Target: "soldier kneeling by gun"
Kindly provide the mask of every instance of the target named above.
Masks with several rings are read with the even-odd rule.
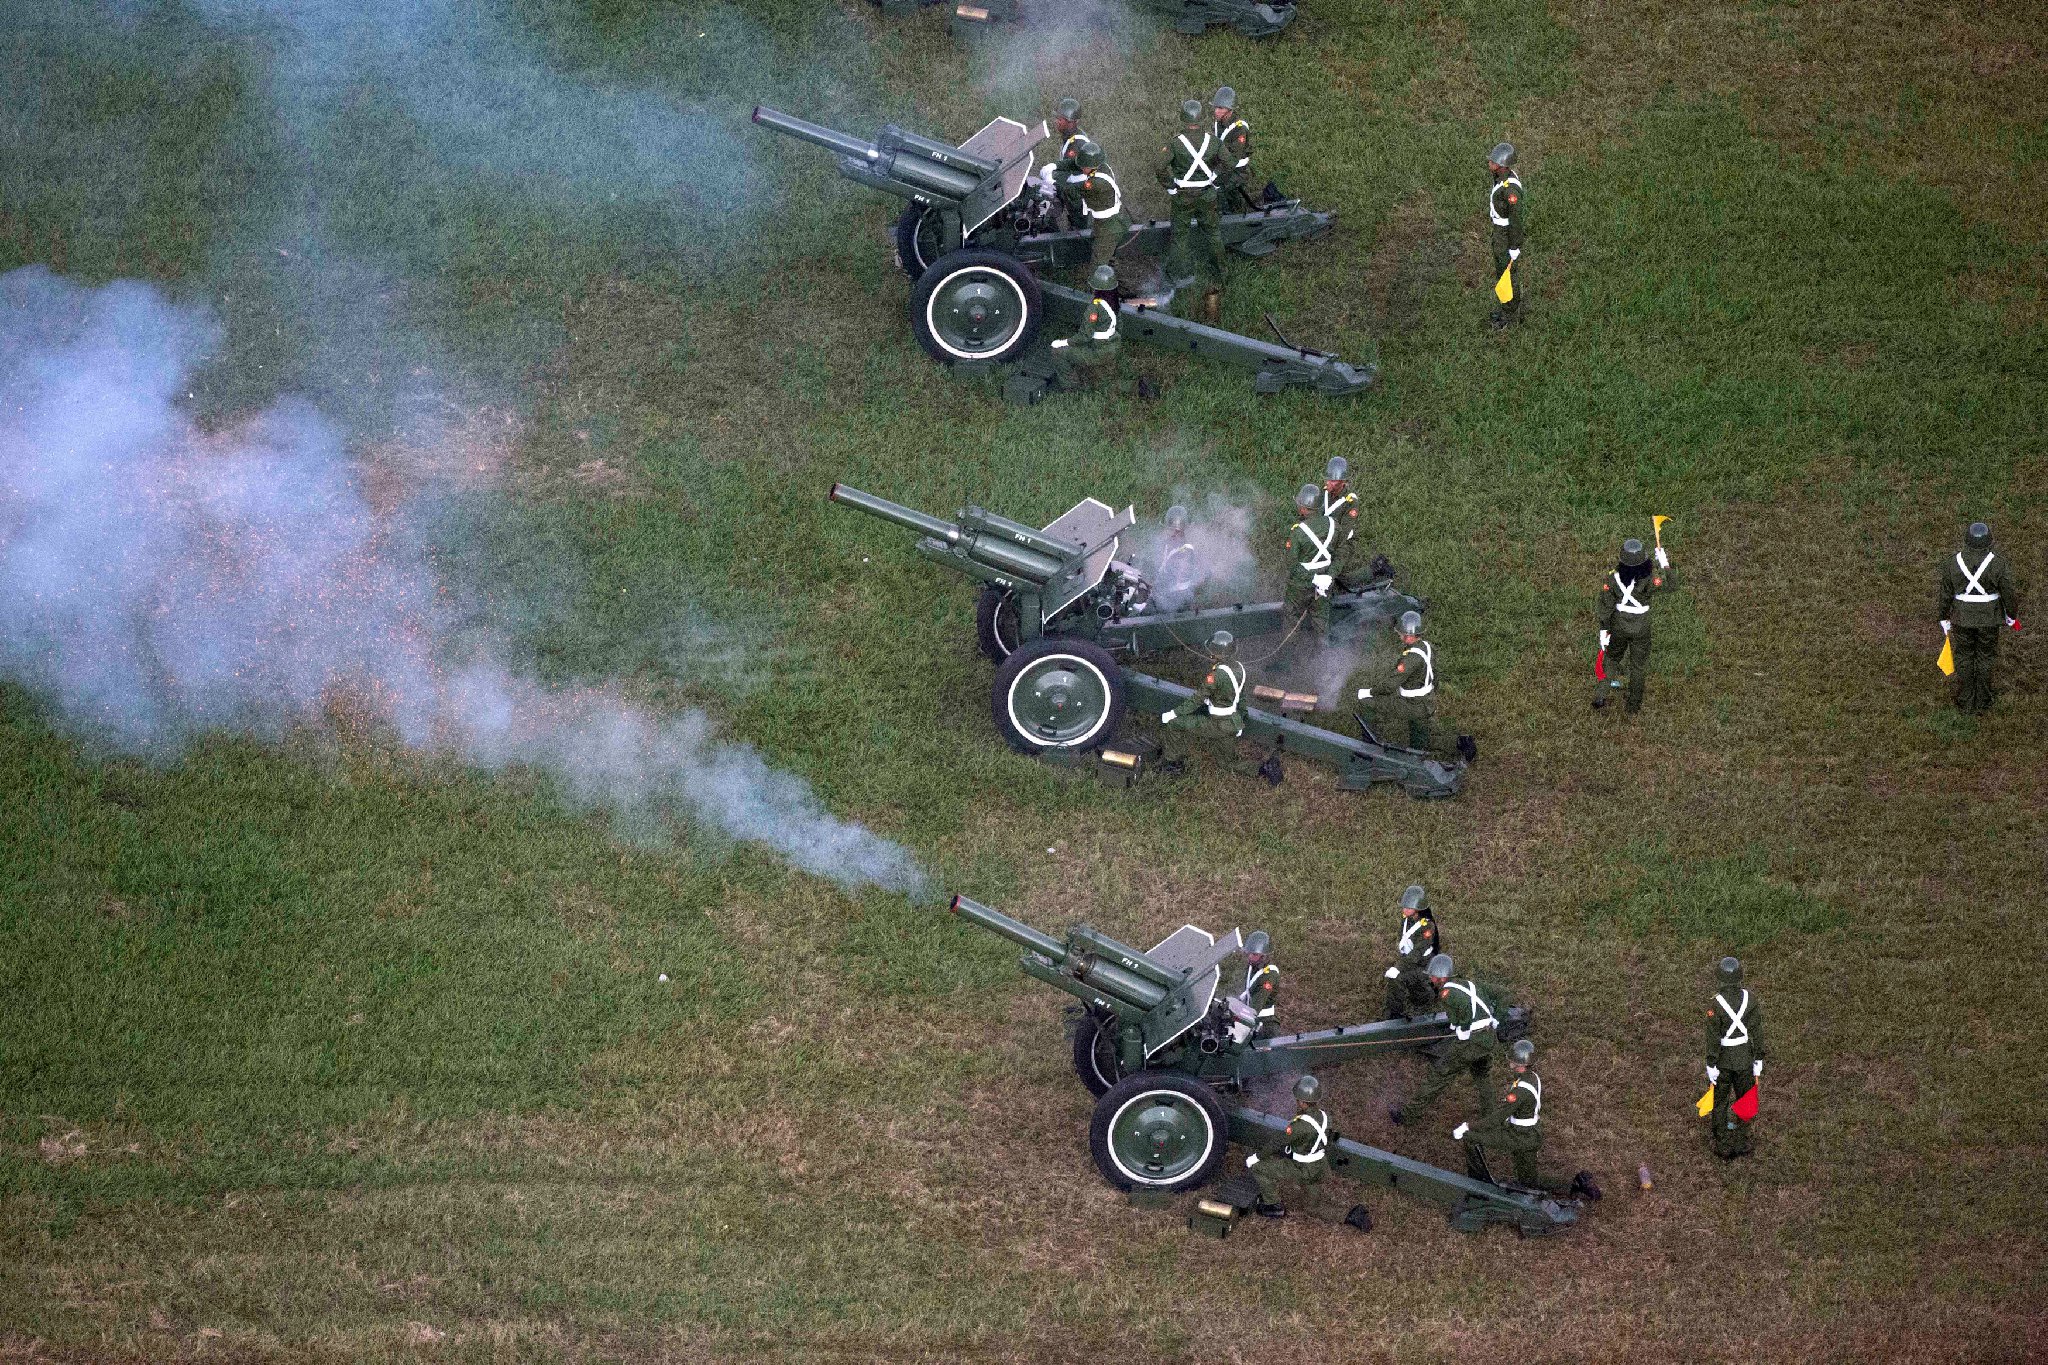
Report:
[[[1229,748],[1232,770],[1255,773],[1276,786],[1285,777],[1277,754],[1269,754],[1262,762],[1252,763],[1235,756],[1237,743],[1244,731],[1242,703],[1247,683],[1247,667],[1237,662],[1234,636],[1228,631],[1216,631],[1207,642],[1212,664],[1195,696],[1188,702],[1162,713],[1167,752],[1159,768],[1164,775],[1179,775],[1187,770],[1188,748],[1178,737],[1190,731],[1208,736]]]
[[[1541,1173],[1536,1159],[1542,1143],[1539,1125],[1542,1100],[1542,1080],[1531,1068],[1535,1051],[1532,1041],[1518,1040],[1508,1054],[1508,1085],[1496,1104],[1475,1123],[1460,1123],[1451,1136],[1465,1145],[1469,1176],[1495,1184],[1485,1155],[1487,1148],[1508,1153],[1512,1159],[1515,1183],[1528,1189],[1598,1201],[1603,1194],[1588,1171],[1581,1170],[1569,1178]]]
[[[1286,1217],[1289,1211],[1280,1200],[1282,1185],[1300,1186],[1304,1199],[1318,1212],[1327,1215],[1335,1209],[1319,1187],[1329,1172],[1338,1135],[1327,1112],[1319,1107],[1320,1083],[1313,1075],[1303,1075],[1293,1086],[1296,1113],[1284,1131],[1283,1143],[1275,1152],[1250,1154],[1245,1161],[1259,1192],[1254,1212],[1268,1218]],[[1372,1219],[1364,1204],[1351,1205],[1342,1221],[1362,1232],[1370,1230]]]
[[[1084,387],[1093,380],[1100,367],[1113,365],[1121,352],[1118,331],[1118,278],[1112,265],[1104,264],[1095,268],[1090,279],[1092,297],[1079,330],[1069,337],[1052,340],[1050,344],[1055,383],[1062,388]]]

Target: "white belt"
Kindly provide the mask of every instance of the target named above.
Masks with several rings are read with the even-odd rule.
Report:
[[[1117,326],[1113,316],[1107,327],[1102,330],[1090,332],[1092,340],[1101,341],[1113,338],[1117,333]]]
[[[1496,1018],[1490,1017],[1481,1021],[1476,1021],[1468,1028],[1460,1029],[1454,1026],[1452,1031],[1459,1041],[1468,1041],[1472,1034],[1482,1030],[1495,1028],[1498,1022]]]
[[[1534,1117],[1524,1119],[1511,1116],[1506,1121],[1511,1125],[1519,1127],[1534,1127],[1540,1121]]]
[[[1510,176],[1497,184],[1489,191],[1488,202],[1489,215],[1494,226],[1501,227],[1509,226],[1511,220],[1500,215],[1495,206],[1495,197],[1503,186],[1512,185],[1517,189],[1521,188],[1521,183],[1517,177]]]
[[[1312,1164],[1324,1160],[1325,1153],[1319,1150],[1315,1154],[1306,1156],[1296,1153],[1290,1154],[1292,1160],[1298,1164]]]

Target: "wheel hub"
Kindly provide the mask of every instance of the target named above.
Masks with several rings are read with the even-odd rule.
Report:
[[[1024,674],[1015,693],[1017,716],[1036,740],[1058,743],[1089,733],[1110,701],[1099,679],[1071,668],[1066,660],[1050,659],[1043,665]]]
[[[1202,1117],[1176,1095],[1164,1094],[1148,1097],[1147,1104],[1128,1115],[1113,1136],[1119,1155],[1149,1178],[1162,1179],[1173,1177],[1199,1161],[1207,1153],[1209,1138]]]

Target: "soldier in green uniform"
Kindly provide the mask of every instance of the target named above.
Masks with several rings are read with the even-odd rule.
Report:
[[[1341,530],[1337,518],[1321,511],[1322,496],[1315,484],[1301,485],[1294,504],[1297,518],[1288,533],[1286,546],[1290,562],[1284,608],[1289,621],[1304,620],[1317,637],[1327,639],[1331,622],[1331,593],[1335,583],[1334,563]]]
[[[1991,530],[1984,522],[1972,522],[1967,529],[1964,549],[1955,553],[1942,569],[1938,611],[1941,628],[1949,638],[1955,669],[1955,707],[1968,714],[1980,714],[1990,709],[1994,695],[1992,681],[2001,624],[2017,631],[2020,627],[2017,593],[2008,561],[1993,550]]]
[[[1435,1062],[1422,1085],[1411,1099],[1390,1111],[1390,1120],[1399,1125],[1415,1120],[1432,1105],[1456,1075],[1470,1075],[1480,1102],[1482,1116],[1489,1112],[1494,1098],[1491,1079],[1500,1047],[1498,1029],[1502,1009],[1474,980],[1451,981],[1455,963],[1448,954],[1439,953],[1431,959],[1426,972],[1448,1017],[1454,1038]]]
[[[1188,604],[1206,575],[1200,554],[1188,538],[1190,515],[1186,506],[1177,504],[1168,508],[1164,518],[1164,543],[1152,574],[1155,600],[1162,610],[1177,611]]]
[[[1114,268],[1105,264],[1095,267],[1090,280],[1092,297],[1079,329],[1071,336],[1053,340],[1050,345],[1055,381],[1062,388],[1085,387],[1105,367],[1112,366],[1119,357],[1117,279]]]
[[[1406,720],[1408,747],[1427,751],[1432,747],[1435,712],[1435,686],[1433,646],[1421,637],[1421,615],[1413,610],[1403,612],[1395,625],[1403,648],[1384,662],[1361,671],[1368,684],[1354,687],[1356,701],[1363,703],[1375,721],[1384,726]]]
[[[1251,152],[1249,124],[1236,113],[1236,94],[1228,85],[1218,87],[1211,100],[1212,132],[1219,151],[1218,165],[1219,209],[1223,212],[1257,209],[1258,205],[1248,187],[1252,174],[1250,168]]]
[[[1248,1155],[1245,1162],[1259,1191],[1253,1212],[1268,1218],[1286,1217],[1289,1211],[1281,1199],[1284,1186],[1297,1186],[1306,1207],[1323,1216],[1334,1216],[1335,1206],[1321,1186],[1332,1164],[1333,1150],[1340,1136],[1326,1111],[1319,1106],[1321,1088],[1317,1078],[1305,1074],[1294,1083],[1295,1112],[1276,1150]],[[1343,1221],[1362,1231],[1369,1230],[1372,1221],[1362,1205],[1353,1205]]]
[[[1638,538],[1624,539],[1618,564],[1603,583],[1599,605],[1600,645],[1606,656],[1606,667],[1610,676],[1605,687],[1596,689],[1594,709],[1606,707],[1612,690],[1623,687],[1616,669],[1626,669],[1625,711],[1632,715],[1641,709],[1650,652],[1652,597],[1675,586],[1668,552],[1660,545],[1655,548],[1655,569]]]
[[[1246,937],[1243,949],[1247,964],[1244,987],[1236,997],[1245,1007],[1250,1016],[1249,1022],[1241,1026],[1251,1030],[1236,1040],[1242,1043],[1255,1033],[1267,1031],[1277,1013],[1278,983],[1278,968],[1270,961],[1271,949],[1270,937],[1264,930],[1256,930]]]
[[[1434,1012],[1438,997],[1428,975],[1427,963],[1442,950],[1440,933],[1426,899],[1424,888],[1419,884],[1409,886],[1403,894],[1400,907],[1401,931],[1396,943],[1396,963],[1386,969],[1385,1019],[1410,1018]]]
[[[1524,241],[1524,194],[1522,184],[1513,170],[1517,152],[1511,143],[1503,141],[1495,146],[1488,155],[1488,168],[1491,178],[1488,201],[1494,268],[1488,283],[1490,294],[1502,274],[1511,271],[1512,296],[1510,301],[1493,309],[1488,323],[1499,330],[1520,319],[1525,282],[1518,264]]]
[[[1488,1150],[1508,1153],[1512,1159],[1515,1184],[1548,1193],[1598,1200],[1603,1194],[1588,1171],[1580,1170],[1570,1178],[1542,1173],[1536,1158],[1542,1144],[1540,1125],[1543,1092],[1541,1077],[1531,1069],[1535,1052],[1533,1043],[1525,1039],[1517,1041],[1507,1053],[1507,1085],[1490,1112],[1475,1121],[1458,1124],[1451,1137],[1466,1144],[1469,1174],[1476,1179],[1496,1180],[1483,1155]]]
[[[1760,1005],[1743,984],[1742,964],[1734,957],[1722,957],[1717,966],[1718,989],[1708,1010],[1706,1075],[1713,1090],[1709,1136],[1714,1153],[1727,1160],[1749,1153],[1752,1143],[1751,1124],[1735,1116],[1730,1109],[1761,1078],[1765,1054]]]
[[[1218,219],[1219,150],[1199,100],[1186,100],[1181,107],[1181,129],[1160,152],[1159,180],[1172,201],[1168,270],[1169,282],[1176,288],[1199,282],[1203,286],[1201,316],[1211,326],[1218,320],[1224,267]]]
[[[1338,587],[1346,591],[1356,591],[1369,576],[1361,573],[1356,562],[1359,550],[1356,533],[1361,507],[1358,497],[1350,490],[1348,480],[1349,463],[1343,456],[1336,456],[1327,461],[1321,483],[1320,511],[1322,515],[1332,518],[1337,524],[1338,536],[1332,547],[1332,571]]]
[[[1184,737],[1204,737],[1230,754],[1229,765],[1233,771],[1264,773],[1262,765],[1250,763],[1237,756],[1237,743],[1244,729],[1241,701],[1247,688],[1247,668],[1236,660],[1235,637],[1228,631],[1216,631],[1207,642],[1211,665],[1193,699],[1161,714],[1167,744],[1160,771],[1170,776],[1187,771],[1189,753]]]
[[[1100,146],[1092,141],[1083,141],[1076,156],[1076,170],[1070,182],[1080,196],[1085,224],[1091,231],[1091,269],[1107,265],[1129,228],[1123,216],[1120,192]]]
[[[1051,175],[1056,195],[1064,210],[1069,227],[1078,231],[1089,226],[1076,178],[1082,173],[1077,159],[1080,147],[1090,140],[1079,125],[1080,103],[1072,98],[1063,98],[1057,105],[1052,125],[1054,136],[1060,140],[1060,147],[1052,166]]]

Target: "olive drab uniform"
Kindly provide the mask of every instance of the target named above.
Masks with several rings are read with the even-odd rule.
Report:
[[[1328,1173],[1330,1149],[1340,1137],[1326,1111],[1316,1108],[1296,1113],[1286,1128],[1281,1146],[1274,1152],[1247,1155],[1246,1164],[1256,1182],[1260,1203],[1278,1204],[1281,1185],[1292,1184],[1302,1187],[1306,1199],[1319,1204],[1323,1203],[1318,1187]]]
[[[1221,152],[1213,135],[1199,126],[1177,132],[1161,152],[1160,180],[1172,201],[1168,275],[1175,287],[1200,282],[1207,288],[1220,288],[1224,274],[1218,214],[1220,176],[1217,167]]]
[[[1241,117],[1234,116],[1227,121],[1219,120],[1214,123],[1213,134],[1219,153],[1219,211],[1253,210],[1258,206],[1249,188],[1251,151],[1249,124]]]
[[[1489,297],[1493,297],[1492,288],[1503,272],[1511,271],[1512,298],[1506,304],[1497,306],[1495,312],[1506,322],[1520,319],[1524,294],[1523,271],[1519,264],[1524,242],[1524,194],[1522,184],[1516,174],[1508,172],[1495,180],[1488,192],[1487,207],[1492,230],[1491,239],[1494,264],[1492,277],[1488,281]]]
[[[1185,539],[1170,542],[1161,556],[1153,576],[1155,595],[1165,610],[1177,610],[1191,598],[1206,576],[1199,552]]]
[[[1491,1110],[1495,1096],[1491,1077],[1501,1069],[1493,1066],[1500,1053],[1499,1026],[1501,1011],[1497,1003],[1472,980],[1445,982],[1443,1002],[1452,1030],[1452,1040],[1434,1064],[1415,1096],[1401,1106],[1403,1121],[1410,1121],[1431,1106],[1456,1075],[1470,1075],[1484,1115]]]
[[[1077,159],[1079,147],[1090,139],[1085,131],[1076,126],[1073,132],[1064,138],[1054,164],[1053,181],[1058,199],[1063,208],[1070,229],[1080,230],[1090,226],[1085,207],[1081,182],[1085,178]]]
[[[1992,676],[2003,625],[2017,628],[2019,609],[2012,573],[2006,559],[1991,546],[1958,550],[1943,567],[1939,593],[1939,617],[1949,634],[1955,669],[1955,706],[1970,715],[1989,711],[1993,700]]]
[[[1536,1156],[1542,1145],[1540,1122],[1542,1103],[1542,1081],[1533,1069],[1524,1070],[1518,1077],[1511,1068],[1503,1068],[1508,1080],[1490,1112],[1473,1122],[1465,1142],[1476,1148],[1507,1153],[1511,1156],[1515,1184],[1555,1194],[1569,1193],[1575,1185],[1571,1177],[1545,1176],[1539,1169]]]
[[[1115,300],[1098,294],[1091,298],[1080,328],[1069,337],[1057,339],[1051,343],[1051,355],[1055,368],[1055,376],[1064,386],[1079,382],[1077,372],[1086,371],[1093,373],[1094,367],[1112,364],[1121,353],[1118,332],[1118,310]]]
[[[1413,919],[1403,916],[1402,931],[1396,943],[1396,963],[1387,970],[1385,1017],[1391,1019],[1435,1013],[1436,994],[1426,970],[1429,960],[1441,950],[1437,926],[1425,906]]]
[[[1309,516],[1295,522],[1289,531],[1286,543],[1289,558],[1288,579],[1284,608],[1290,622],[1302,617],[1318,637],[1328,637],[1332,615],[1331,595],[1335,585],[1335,559],[1342,530],[1336,517],[1325,514]]]
[[[1433,645],[1419,637],[1411,643],[1403,642],[1399,652],[1386,657],[1377,667],[1369,667],[1358,675],[1370,680],[1365,685],[1353,687],[1353,701],[1368,712],[1380,726],[1406,721],[1408,747],[1428,751],[1433,741],[1437,682],[1435,673]],[[1381,741],[1392,742],[1392,734],[1382,733]]]
[[[1090,269],[1108,262],[1125,235],[1127,224],[1122,215],[1123,205],[1119,188],[1110,169],[1105,166],[1091,172],[1078,172],[1074,182],[1081,201],[1084,225],[1092,231]]]
[[[1251,1008],[1258,1022],[1259,1031],[1266,1031],[1277,1014],[1278,984],[1279,971],[1274,964],[1269,961],[1259,966],[1247,968],[1245,985],[1238,998]]]
[[[1244,727],[1242,700],[1247,687],[1247,670],[1244,664],[1233,661],[1218,661],[1212,664],[1193,698],[1161,717],[1172,754],[1167,761],[1185,761],[1187,745],[1172,743],[1180,735],[1204,736],[1234,752],[1236,740],[1242,735]],[[1250,769],[1257,765],[1240,765]]]
[[[1601,586],[1599,604],[1599,626],[1608,637],[1605,652],[1610,687],[1621,687],[1620,679],[1613,676],[1617,670],[1626,670],[1625,710],[1631,714],[1641,709],[1650,653],[1652,597],[1675,586],[1673,571],[1668,565],[1660,567],[1647,560],[1641,565],[1612,568]],[[1604,704],[1604,697],[1596,696],[1596,704]]]
[[[1743,987],[1725,987],[1716,993],[1709,1009],[1706,1035],[1708,1066],[1718,1068],[1718,1077],[1713,1083],[1713,1101],[1709,1119],[1711,1145],[1716,1155],[1729,1159],[1749,1152],[1752,1144],[1751,1124],[1733,1115],[1729,1108],[1755,1084],[1754,1066],[1765,1059],[1760,1006],[1751,992]]]
[[[1322,495],[1322,513],[1336,522],[1339,533],[1336,543],[1332,546],[1332,568],[1338,587],[1345,591],[1358,591],[1370,577],[1357,562],[1361,550],[1356,534],[1361,505],[1356,494],[1348,490],[1340,496],[1333,498],[1325,488]]]

